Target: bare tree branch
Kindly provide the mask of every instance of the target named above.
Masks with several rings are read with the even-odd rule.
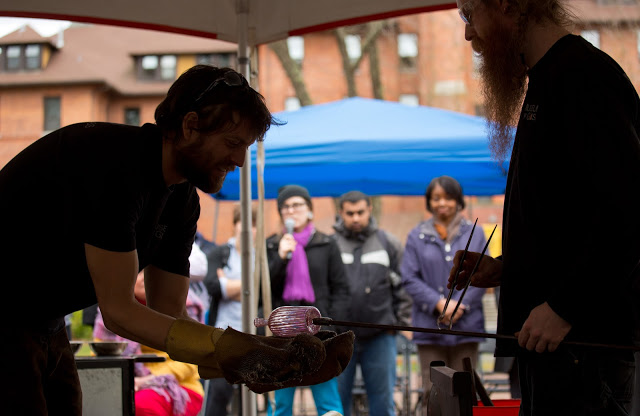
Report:
[[[306,88],[302,72],[301,67],[296,61],[291,58],[286,40],[283,40],[274,42],[269,45],[280,61],[285,71],[293,86],[301,106],[305,106],[313,104]]]
[[[378,48],[374,41],[369,49],[369,61],[370,67],[371,81],[374,98],[379,99],[384,99],[383,95],[383,91],[380,73],[380,68]]]
[[[372,79],[374,95],[382,94],[382,89],[379,74],[379,63],[377,57],[376,41],[382,31],[386,26],[386,21],[370,22],[364,26],[366,29],[366,35],[363,41],[361,41],[361,55],[354,61],[352,61],[347,52],[345,39],[347,35],[345,28],[338,28],[334,30],[334,34],[337,40],[338,47],[342,58],[343,70],[347,84],[347,93],[349,97],[357,96],[355,77],[355,73],[365,56],[370,55],[372,50],[376,53],[375,64],[376,68],[371,67],[372,78],[375,73],[377,77]]]
[[[339,27],[334,30],[334,34],[337,40],[338,49],[339,49],[342,60],[343,70],[345,77],[347,85],[347,96],[352,97],[357,96],[357,93],[355,83],[355,67],[351,63],[351,59],[348,54],[345,40],[347,33],[343,27]]]

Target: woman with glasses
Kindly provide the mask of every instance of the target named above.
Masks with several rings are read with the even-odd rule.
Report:
[[[316,230],[313,221],[313,207],[310,195],[306,188],[296,185],[288,185],[280,188],[277,203],[282,223],[282,232],[267,238],[267,252],[271,281],[273,308],[285,305],[300,306],[314,306],[319,309],[321,315],[335,319],[344,319],[349,300],[348,284],[339,249],[334,240],[327,235]],[[319,416],[333,410],[343,414],[341,400],[338,392],[337,381],[334,377],[328,381],[310,386]],[[275,390],[275,406],[268,406],[268,416],[292,416],[295,387]]]

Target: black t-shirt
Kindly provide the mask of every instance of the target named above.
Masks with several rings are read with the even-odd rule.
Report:
[[[83,123],[62,128],[38,140],[19,154],[0,171],[0,277],[2,281],[1,310],[19,319],[53,319],[95,303],[95,291],[87,268],[84,250],[85,243],[107,250],[121,252],[137,250],[140,269],[150,264],[169,272],[189,276],[189,257],[199,215],[199,199],[195,188],[187,183],[167,187],[162,176],[162,138],[157,126],[149,124],[139,127],[102,123]]]
[[[631,271],[640,258],[640,126],[638,94],[622,69],[608,56],[578,36],[568,35],[558,41],[530,71],[528,89],[517,130],[506,189],[503,224],[503,270],[498,328],[499,333],[512,334],[520,330],[532,309],[546,301],[552,309],[573,326],[567,338],[596,342],[629,343],[633,328],[631,309],[633,300]],[[514,344],[499,342],[498,354],[512,353]]]

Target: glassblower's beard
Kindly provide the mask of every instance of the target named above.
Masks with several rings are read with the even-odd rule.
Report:
[[[473,43],[474,50],[481,51],[482,55],[479,71],[482,83],[482,91],[489,130],[490,146],[493,156],[496,160],[503,161],[507,158],[513,142],[512,127],[517,124],[526,90],[527,70],[522,60],[521,52],[523,48],[523,36],[524,30],[522,24],[516,33],[498,24],[492,34],[483,43]]]
[[[215,193],[220,190],[227,175],[213,175],[213,173],[218,171],[213,163],[203,160],[199,154],[198,149],[185,148],[176,152],[176,167],[181,176],[197,188],[206,193]]]
[[[226,175],[213,177],[213,176],[203,174],[206,172],[199,172],[199,175],[194,178],[193,180],[189,180],[191,183],[203,192],[211,194],[219,192],[224,182]]]

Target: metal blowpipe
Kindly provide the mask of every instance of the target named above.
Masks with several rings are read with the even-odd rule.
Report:
[[[390,325],[345,321],[339,321],[329,318],[321,317],[312,319],[314,325],[334,325],[348,327],[356,327],[380,329],[385,330],[418,332],[472,337],[502,339],[517,341],[517,337],[512,335],[497,334],[474,332],[443,329],[438,329],[424,328],[408,326]],[[640,346],[596,343],[576,341],[562,341],[561,345],[583,346],[584,347],[612,349],[636,351],[640,351]]]

